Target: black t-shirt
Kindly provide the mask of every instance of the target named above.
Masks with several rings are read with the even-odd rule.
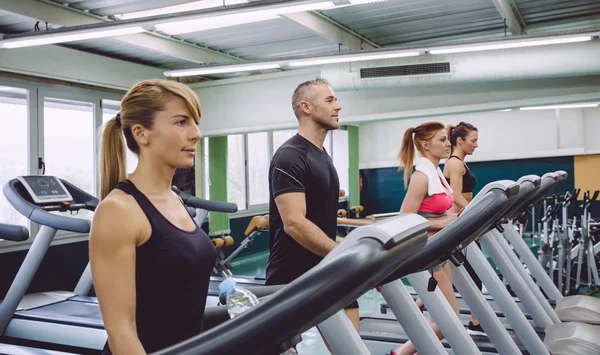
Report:
[[[270,227],[270,254],[266,272],[266,285],[286,284],[291,282],[319,263],[323,258],[313,253],[301,245],[284,231],[284,225],[274,199],[281,194],[293,192],[304,192],[306,201],[306,218],[312,222],[334,241],[336,237],[337,221],[337,204],[339,197],[339,182],[337,173],[331,158],[324,149],[320,149],[300,135],[296,134],[282,145],[273,156],[269,171],[269,180],[270,200],[269,205]]]

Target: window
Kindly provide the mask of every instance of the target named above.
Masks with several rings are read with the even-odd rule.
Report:
[[[268,174],[270,162],[270,157],[268,137],[267,131],[259,133],[252,133],[247,135],[248,167],[248,179],[249,201],[249,205],[269,204],[269,197]]]
[[[323,143],[323,146],[324,148],[331,157],[333,153],[333,151],[332,153],[331,138],[332,132],[328,132]]]
[[[4,186],[10,180],[15,178],[20,175],[28,175],[28,91],[24,89],[0,86],[0,124],[2,128],[0,132],[0,186]],[[14,209],[5,198],[4,194],[0,193],[0,222],[16,224],[28,226],[28,220]]]
[[[120,102],[112,100],[102,100],[102,127],[120,111]],[[126,149],[126,171],[128,175],[132,173],[135,169],[137,165],[138,160],[137,155],[128,149]]]
[[[228,201],[238,204],[239,210],[251,210],[269,203],[268,173],[271,157],[283,143],[296,134],[298,130],[278,130],[280,131],[252,133],[228,136],[228,183],[227,187],[228,193]],[[347,130],[340,129],[327,134],[324,147],[332,158],[339,176],[340,186],[348,194],[349,188],[348,137]],[[209,199],[209,164],[208,139],[204,139],[204,149],[203,160],[205,198]]]
[[[209,157],[209,149],[208,138],[203,138],[203,167],[204,169],[202,179],[203,177],[203,195],[206,200],[210,199],[210,186],[209,163],[208,165]]]
[[[237,204],[239,210],[245,209],[246,203],[246,179],[245,168],[244,145],[244,135],[230,135],[228,138],[228,152],[227,175],[228,183],[227,187],[228,197],[228,201]]]
[[[273,153],[271,154],[274,154],[280,146],[297,133],[297,130],[283,130],[279,131],[274,131],[272,132],[273,142]]]
[[[90,194],[95,195],[94,165],[96,161],[94,150],[95,131],[94,126],[94,105],[89,102],[82,102],[46,97],[44,101],[44,151],[45,175],[54,175],[66,180]],[[93,212],[86,210],[81,210],[77,216],[83,218],[91,218]]]
[[[349,170],[348,147],[348,131],[339,129],[332,132],[332,143],[333,161],[339,177],[340,188],[346,192],[346,195],[349,195]]]

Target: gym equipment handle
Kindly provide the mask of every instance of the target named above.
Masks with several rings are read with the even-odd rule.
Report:
[[[209,211],[221,212],[234,213],[238,211],[238,206],[234,203],[223,202],[206,200],[192,195],[186,192],[184,192],[173,186],[172,189],[183,201],[186,206],[202,209]]]
[[[0,238],[6,240],[18,242],[27,240],[29,236],[29,232],[27,228],[23,226],[17,225],[8,224],[0,223]]]

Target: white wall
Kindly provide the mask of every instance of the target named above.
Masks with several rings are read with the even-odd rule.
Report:
[[[337,92],[338,101],[342,107],[340,118],[341,124],[354,124],[460,113],[486,111],[525,106],[555,104],[591,100],[600,100],[600,76],[506,82],[448,85],[357,91]],[[250,77],[245,79],[221,80],[217,82],[196,84],[192,86],[199,96],[203,111],[203,117],[200,127],[204,135],[209,136],[232,134],[275,129],[287,129],[297,127],[297,122],[293,114],[290,101],[294,88],[303,81],[315,78],[320,73],[313,71],[291,72]]]
[[[147,66],[119,60],[53,45],[46,46],[6,49],[0,49],[0,70],[5,71],[87,84],[118,89],[127,90],[137,81],[154,78],[164,78],[163,70]]]
[[[585,142],[586,150],[591,154],[600,154],[600,107],[596,108],[589,108],[583,110],[583,138]]]
[[[479,147],[473,156],[466,157],[468,161],[482,161],[530,158],[600,153],[600,145],[592,132],[600,132],[600,108],[577,108],[573,109],[489,112],[443,116],[414,119],[404,119],[373,123],[361,124],[359,131],[360,154],[359,161],[361,168],[398,167],[397,155],[400,148],[403,134],[408,127],[414,127],[424,122],[433,120],[448,124],[456,124],[462,121],[470,123],[478,128],[479,136]]]
[[[318,72],[311,71],[298,75],[264,75],[258,80],[235,82],[229,85],[223,84],[232,81],[225,81],[200,85],[193,85],[200,101],[203,117],[200,123],[200,128],[205,136],[214,135],[223,135],[275,129],[288,129],[297,127],[297,121],[292,111],[291,100],[292,94],[297,85],[304,81],[313,79],[318,76]]]

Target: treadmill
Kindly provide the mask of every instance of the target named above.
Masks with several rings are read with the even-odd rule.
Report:
[[[25,295],[27,290],[58,230],[86,234],[90,232],[91,220],[56,214],[52,212],[68,212],[75,214],[81,210],[94,211],[99,203],[98,199],[68,182],[53,176],[21,176],[7,182],[3,188],[3,193],[10,204],[20,213],[32,221],[39,224],[40,228],[0,307],[0,336],[18,339],[25,342],[38,342],[65,346],[69,351],[80,352],[91,349],[100,350],[104,347],[107,337],[97,302],[78,290],[45,292]]]
[[[9,354],[32,355],[68,355],[68,353],[43,349],[10,344],[6,343],[0,343],[0,354]],[[16,242],[26,241],[29,236],[29,232],[27,228],[22,226],[0,223],[0,239]]]
[[[280,353],[297,344],[298,335],[318,325],[335,354],[369,354],[368,350],[343,310],[346,305],[378,285],[386,276],[406,263],[410,255],[419,251],[426,244],[428,223],[424,218],[415,214],[403,214],[383,222],[355,230],[316,266],[289,284],[274,287],[277,291],[260,299],[259,305],[196,336],[178,344],[154,353],[158,355],[219,354],[238,354],[242,351],[249,354],[265,354]]]
[[[425,319],[415,304],[411,295],[406,290],[403,297],[408,298],[417,314],[408,313],[398,301],[401,294],[400,289],[405,287],[400,279],[406,276],[417,292],[445,336],[442,342],[448,353],[458,354],[483,352],[488,353],[526,353],[527,349],[518,337],[513,333],[508,331],[492,310],[462,265],[464,261],[463,249],[486,230],[494,226],[494,222],[514,204],[520,187],[509,181],[499,181],[485,186],[462,213],[458,219],[430,238],[425,248],[413,256],[410,261],[387,278],[382,290],[382,294],[392,310],[394,315],[369,315],[361,319],[361,336],[369,347],[377,350],[394,348],[406,342],[410,339],[420,353],[432,353],[422,335],[414,331],[411,325],[415,316]],[[454,283],[464,297],[469,297],[470,308],[478,318],[488,336],[470,336],[466,331],[465,325],[456,315],[439,289],[429,281],[433,279],[429,271],[434,266],[445,260],[449,260],[453,269]]]
[[[517,185],[527,181],[535,185],[531,187],[534,190],[527,194],[520,193],[518,199],[513,207],[511,207],[501,224],[502,234],[510,233],[515,238],[510,229],[510,223],[528,213],[528,208],[553,191],[559,183],[563,182],[566,178],[566,172],[562,171],[557,171],[559,172],[546,174],[541,178],[535,175],[528,175],[521,178],[517,181]],[[544,285],[544,290],[546,294],[551,296],[549,301],[551,306],[555,305],[555,300],[561,296],[552,282],[548,285],[544,280],[538,278]],[[468,305],[457,292],[456,296],[462,319],[468,324],[470,312]],[[489,302],[496,315],[501,318],[509,330],[513,330],[509,323],[505,321],[504,315],[490,294],[483,295]],[[542,328],[537,326],[518,297],[513,297],[513,299],[539,334],[545,332]],[[381,313],[386,314],[389,307],[386,303],[381,304]],[[415,300],[418,298],[417,293],[411,289],[411,294]],[[533,269],[537,263],[537,258],[533,266],[527,266]]]

